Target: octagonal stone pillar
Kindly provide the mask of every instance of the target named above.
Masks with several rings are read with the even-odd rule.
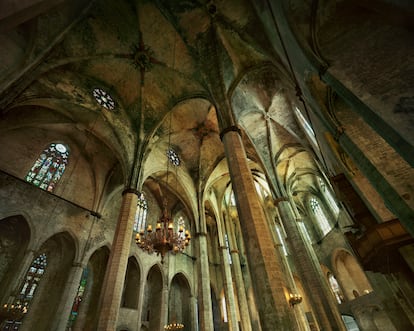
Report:
[[[274,241],[256,191],[252,175],[248,165],[245,151],[238,127],[232,126],[222,131],[220,135],[224,144],[225,153],[227,160],[232,184],[235,195],[242,233],[245,244],[247,257],[249,262],[256,300],[259,308],[259,313],[263,331],[285,330],[290,331],[295,329],[294,315],[288,304],[288,286],[283,271],[283,265],[280,254],[274,247]]]
[[[116,330],[116,324],[119,312],[123,287],[132,237],[134,219],[137,207],[138,193],[135,189],[126,189],[123,193],[122,203],[110,254],[106,270],[105,278],[101,294],[101,298],[99,310],[99,319],[98,330],[103,331],[111,331]]]

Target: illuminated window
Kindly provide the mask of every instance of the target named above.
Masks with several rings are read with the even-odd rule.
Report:
[[[284,238],[282,235],[282,232],[279,226],[277,224],[276,226],[276,231],[280,242],[282,247],[282,250],[285,256],[288,256],[288,252],[286,246]]]
[[[316,199],[312,197],[309,202],[310,204],[311,209],[315,216],[318,222],[318,224],[324,236],[325,235],[331,230],[331,227],[327,218],[319,203]]]
[[[311,126],[302,113],[297,107],[294,107],[295,112],[297,116],[299,122],[308,137],[315,146],[318,146],[315,134]]]
[[[321,190],[325,197],[335,216],[337,216],[339,213],[339,209],[337,204],[333,196],[331,191],[326,185],[324,181],[319,177],[318,177]]]
[[[224,236],[226,249],[229,262],[229,264],[232,264],[232,260],[230,250],[228,236],[226,233]]]
[[[236,204],[235,195],[233,191],[232,190],[230,197],[230,206],[236,206]]]
[[[99,88],[95,88],[92,92],[97,102],[103,107],[109,110],[114,110],[115,108],[115,103],[111,96],[106,92],[103,90]]]
[[[77,318],[79,313],[79,309],[81,302],[83,299],[88,277],[89,269],[85,268],[83,271],[78,289],[77,294],[74,300],[68,323],[68,325],[67,329],[71,329],[71,328],[74,324]]]
[[[175,166],[179,166],[180,164],[180,159],[178,155],[173,149],[171,149],[167,150],[167,156],[171,163]]]
[[[24,314],[26,314],[29,308],[31,300],[32,300],[38,287],[41,278],[45,272],[47,265],[47,261],[46,254],[42,254],[35,258],[26,274],[23,286],[21,288],[13,304],[14,306],[19,307]],[[4,327],[3,326],[2,330],[9,330],[18,331],[22,323],[21,317],[19,320],[6,319]]]
[[[19,292],[17,304],[20,304],[28,308],[30,302],[33,298],[36,290],[39,284],[40,280],[44,273],[47,266],[47,259],[46,254],[43,253],[34,259],[26,275],[24,283]]]
[[[338,303],[340,303],[344,302],[344,297],[342,292],[336,279],[333,274],[329,273],[328,274],[328,278],[330,286],[333,292]]]
[[[60,178],[62,177],[68,162],[69,153],[68,148],[66,145],[59,143],[52,143],[48,148],[43,151],[26,176],[26,181],[47,191],[52,192]]]
[[[137,205],[137,209],[136,211],[134,225],[133,230],[136,232],[140,232],[144,230],[145,229],[147,214],[148,207],[147,202],[143,193],[141,193],[138,199]]]
[[[226,304],[226,300],[223,292],[221,299],[221,303],[222,313],[223,320],[226,324],[228,321],[227,308]]]

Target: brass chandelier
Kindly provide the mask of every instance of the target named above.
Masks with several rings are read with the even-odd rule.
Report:
[[[176,254],[183,251],[189,244],[191,236],[188,230],[184,230],[183,226],[179,226],[178,232],[174,232],[173,222],[171,218],[169,217],[167,209],[167,201],[165,200],[162,214],[156,225],[155,232],[152,228],[152,225],[148,225],[146,231],[142,230],[136,234],[135,240],[138,247],[151,254],[155,252],[159,255],[161,255],[161,262],[163,263],[165,255],[169,252]]]

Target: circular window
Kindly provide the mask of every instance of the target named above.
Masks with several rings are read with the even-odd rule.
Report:
[[[168,151],[167,149],[167,156],[171,163],[175,166],[179,166],[180,164],[180,159],[178,155],[173,149],[169,149]]]
[[[67,150],[67,148],[62,144],[59,143],[55,145],[57,151],[59,151],[61,153],[65,153]]]
[[[105,108],[110,110],[114,110],[115,108],[115,103],[111,96],[106,92],[103,90],[99,88],[95,88],[93,91],[93,95],[98,103]]]

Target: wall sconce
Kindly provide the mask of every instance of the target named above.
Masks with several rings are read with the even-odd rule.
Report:
[[[290,293],[289,302],[292,307],[297,304],[301,303],[302,301],[302,297],[298,294],[294,294]]]

